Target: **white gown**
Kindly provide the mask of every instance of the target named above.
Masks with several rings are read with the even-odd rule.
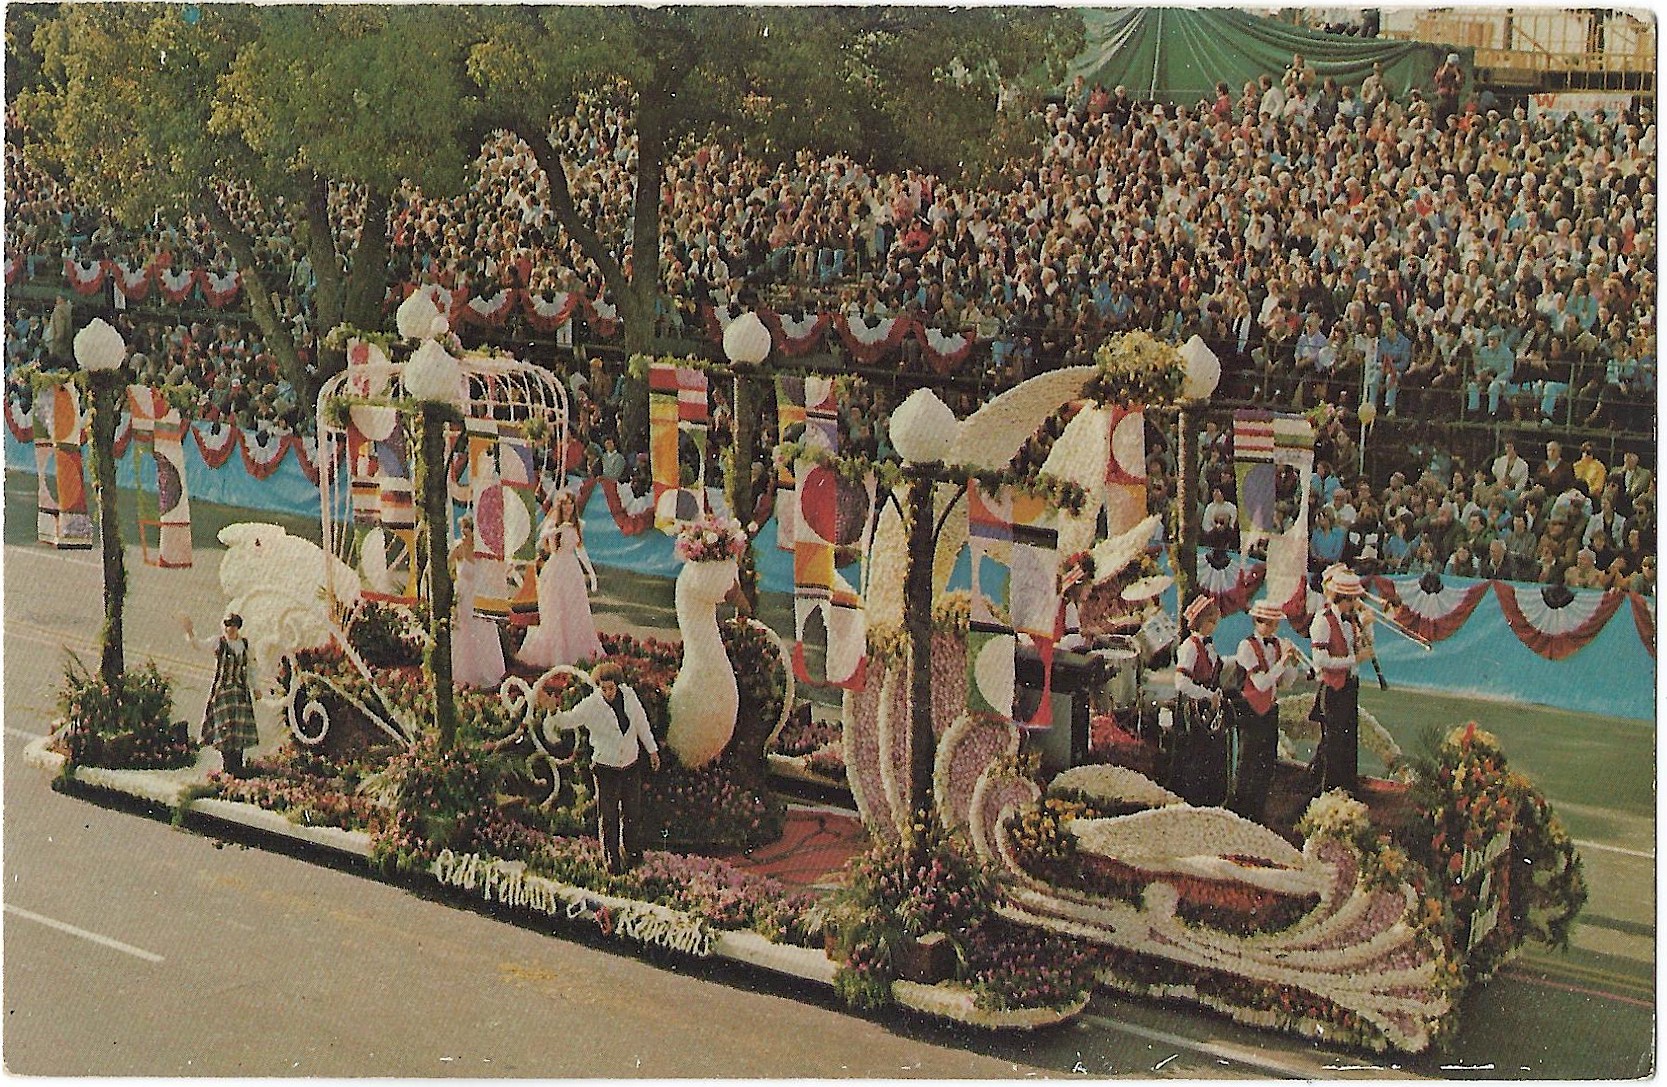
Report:
[[[538,575],[539,623],[529,629],[518,656],[525,663],[543,669],[558,665],[571,665],[602,656],[603,650],[593,620],[588,598],[587,583],[588,559],[581,554],[577,529],[571,523],[553,524],[547,521],[540,532],[541,549],[547,549],[549,553]]]

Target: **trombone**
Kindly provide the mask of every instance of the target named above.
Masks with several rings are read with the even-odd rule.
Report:
[[[1425,651],[1432,651],[1433,643],[1422,635],[1398,622],[1386,610],[1393,606],[1390,602],[1374,594],[1367,592],[1360,599],[1360,604],[1391,631],[1416,644]]]

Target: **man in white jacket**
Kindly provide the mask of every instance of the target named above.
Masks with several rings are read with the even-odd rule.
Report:
[[[637,836],[641,815],[640,751],[647,751],[650,768],[657,771],[661,761],[643,706],[635,691],[621,682],[624,673],[616,663],[604,661],[592,674],[596,689],[567,713],[556,715],[559,728],[586,728],[590,742],[598,817],[598,833],[608,870],[617,875],[641,860],[641,846]]]

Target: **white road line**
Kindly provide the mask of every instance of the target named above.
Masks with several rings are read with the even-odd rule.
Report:
[[[1313,1067],[1295,1064],[1268,1057],[1247,1048],[1225,1043],[1204,1041],[1119,1021],[1093,1014],[1081,1014],[1077,1021],[1114,1031],[1130,1034],[1169,1046],[1176,1047],[1220,1059],[1225,1059],[1284,1077],[1307,1080],[1317,1078],[1317,1070]]]
[[[163,957],[140,948],[116,940],[21,908],[8,903],[4,905],[4,910],[20,917],[111,948],[153,963],[163,962]]]
[[[1606,852],[1610,852],[1641,859],[1654,860],[1656,855],[1654,851],[1639,851],[1590,841],[1574,840],[1573,844],[1582,849],[1591,849]]]

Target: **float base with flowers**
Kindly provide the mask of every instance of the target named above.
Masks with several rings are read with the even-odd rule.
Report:
[[[922,890],[938,881],[963,890],[925,895],[953,934],[968,885],[988,880],[991,916],[1114,990],[1192,1002],[1249,1023],[1374,1050],[1421,1052],[1451,1036],[1465,991],[1486,979],[1530,938],[1561,946],[1586,895],[1578,856],[1541,795],[1507,765],[1496,739],[1467,725],[1428,743],[1419,757],[1400,757],[1388,735],[1362,715],[1363,745],[1379,748],[1406,782],[1393,819],[1374,826],[1367,804],[1338,790],[1311,799],[1288,837],[1219,807],[1194,807],[1129,765],[1081,765],[1043,776],[1038,744],[1048,716],[1016,692],[1015,654],[1041,658],[1045,707],[1047,666],[1068,602],[1085,622],[1096,601],[1094,589],[1068,600],[1061,585],[1121,587],[1124,601],[1143,597],[1126,584],[1145,570],[1155,520],[1145,515],[1139,416],[1146,404],[1193,396],[1201,344],[1180,352],[1136,333],[1107,344],[1097,368],[1057,371],[1022,384],[962,421],[923,390],[892,414],[892,435],[909,487],[935,486],[936,502],[911,502],[939,531],[928,552],[902,512],[879,518],[870,559],[867,682],[845,695],[841,747],[855,800],[876,839],[909,859],[904,877],[876,876],[842,977],[860,1000],[897,970],[899,932],[883,918],[908,917]],[[970,544],[974,563],[972,599],[956,609],[941,561]],[[925,742],[934,751],[930,798],[913,795],[912,749]],[[1087,499],[1074,505],[1031,498],[1047,476],[1081,487]],[[1287,739],[1304,739],[1303,703],[1295,698],[1280,713]],[[980,587],[980,559],[1005,563],[1006,593]],[[1089,548],[1102,507],[1111,535]],[[1083,553],[1093,558],[1083,577],[1065,577]],[[1103,629],[1119,630],[1129,615],[1103,613]],[[963,497],[969,510],[963,522],[948,513]],[[928,595],[916,565],[933,566]]]
[[[1315,798],[1297,825],[1299,844],[1222,809],[1192,807],[1129,766],[1078,766],[1045,777],[1026,741],[1046,714],[1020,702],[1015,676],[1023,652],[1046,658],[1056,628],[1062,555],[1094,557],[1080,611],[1119,625],[1140,619],[1094,597],[1109,586],[1120,600],[1147,569],[1140,403],[1181,388],[1177,353],[1142,336],[1116,343],[1101,366],[1051,372],[1006,393],[964,421],[923,392],[893,413],[892,437],[905,462],[865,537],[863,589],[803,578],[838,618],[844,694],[839,746],[870,845],[835,875],[836,893],[795,892],[737,862],[678,850],[744,852],[779,835],[782,804],[766,789],[766,750],[786,722],[798,656],[752,619],[719,620],[745,541],[732,525],[699,519],[679,529],[678,644],[614,638],[602,646],[638,695],[670,765],[645,786],[648,853],[635,869],[610,874],[594,837],[585,735],[565,715],[588,690],[590,664],[508,675],[498,691],[455,691],[452,729],[437,724],[442,629],[416,592],[410,494],[440,509],[451,473],[411,475],[398,417],[418,384],[467,404],[494,395],[476,386],[517,380],[514,366],[491,360],[416,383],[419,357],[400,370],[372,353],[348,375],[366,387],[333,403],[330,462],[344,469],[324,518],[326,550],[264,525],[229,527],[221,583],[250,625],[257,662],[278,661],[286,737],[243,778],[141,780],[70,766],[66,778],[272,829],[274,814],[299,828],[295,836],[365,855],[381,872],[419,876],[511,910],[593,924],[606,933],[698,958],[723,956],[830,983],[856,1009],[902,1005],[985,1027],[1036,1027],[1071,1017],[1099,986],[1207,1006],[1245,1022],[1378,1050],[1422,1051],[1451,1034],[1465,988],[1485,980],[1529,938],[1561,945],[1586,895],[1578,856],[1542,797],[1507,765],[1495,739],[1473,727],[1457,729],[1405,763],[1414,818],[1401,828],[1374,827],[1364,804],[1337,792]],[[454,433],[471,463],[467,501],[480,522],[499,519],[488,559],[510,566],[515,550],[508,511],[527,496],[504,493],[525,444],[559,435],[562,412],[525,387],[496,412],[467,411]],[[975,550],[973,593],[963,601],[946,592],[949,570],[970,541]],[[807,557],[840,543],[811,518]],[[1004,595],[979,577],[980,561],[1006,566]],[[1113,534],[1091,548],[1102,508]]]

